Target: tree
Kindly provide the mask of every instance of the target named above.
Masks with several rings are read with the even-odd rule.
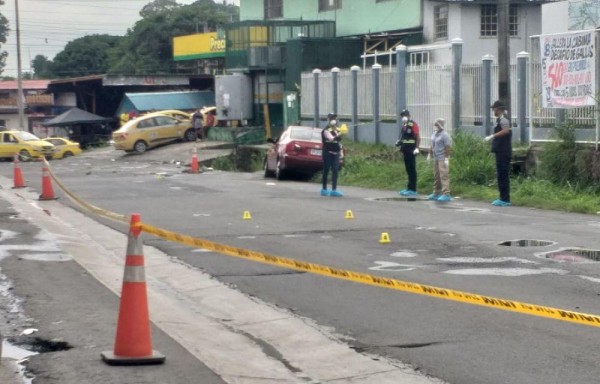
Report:
[[[39,79],[51,79],[56,77],[52,70],[52,62],[46,56],[40,55],[36,55],[34,59],[32,60],[31,65],[33,69],[34,76]]]
[[[192,4],[180,6],[171,0],[156,0],[144,7],[140,13],[144,18],[137,22],[134,26],[121,41],[118,47],[111,51],[111,67],[109,72],[117,74],[144,75],[167,74],[175,72],[175,66],[172,55],[173,55],[172,40],[174,36],[196,33],[199,25],[207,25],[210,30],[216,30],[217,27],[234,20],[239,20],[239,7],[233,5],[217,4],[211,0],[199,0]]]
[[[150,3],[144,6],[140,12],[140,17],[145,18],[158,14],[158,13],[171,11],[181,6],[176,0],[155,0]]]
[[[7,18],[0,12],[0,48],[2,44],[6,44],[9,31],[9,23]],[[8,52],[1,49],[0,54],[0,75],[4,71],[6,64],[6,60],[8,56]],[[5,4],[4,0],[0,0],[0,6]]]
[[[112,49],[116,47],[121,37],[117,36],[103,35],[91,35],[73,40],[66,45],[64,50],[57,54],[54,59],[51,66],[52,72],[56,77],[64,77],[83,76],[95,74],[103,74],[107,72],[110,66],[109,61],[109,54]]]

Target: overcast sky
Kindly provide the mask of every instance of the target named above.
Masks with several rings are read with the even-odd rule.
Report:
[[[151,0],[18,0],[21,37],[21,55],[23,72],[30,71],[30,63],[36,55],[41,54],[52,60],[56,54],[63,50],[67,43],[79,37],[92,34],[124,35],[127,29],[133,27],[136,21],[140,19],[139,12],[143,6],[151,2]],[[0,7],[0,12],[9,20],[10,32],[7,43],[2,45],[0,49],[8,51],[9,55],[3,76],[16,76],[17,70],[17,58],[15,0],[4,0],[5,4]],[[176,0],[181,4],[190,4],[195,0]],[[235,3],[239,5],[239,0],[227,0],[228,3]]]

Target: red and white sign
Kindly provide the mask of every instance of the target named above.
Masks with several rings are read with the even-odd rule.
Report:
[[[597,102],[595,98],[596,92],[596,63],[595,30],[559,34],[547,35],[540,36],[540,46],[543,82],[543,108],[573,108],[596,105]]]

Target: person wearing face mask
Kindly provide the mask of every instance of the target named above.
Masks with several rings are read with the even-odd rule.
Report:
[[[428,196],[428,200],[434,200],[442,202],[446,202],[451,201],[449,177],[449,159],[451,147],[451,138],[445,130],[444,128],[445,120],[442,118],[438,118],[434,123],[434,132],[431,139],[431,144],[430,151],[427,157],[428,161],[433,157],[434,165],[434,188],[433,193]]]
[[[417,185],[416,157],[419,153],[420,140],[418,124],[411,119],[409,111],[405,109],[401,112],[400,116],[402,117],[402,126],[400,132],[400,136],[395,146],[400,147],[401,153],[402,151],[405,166],[408,177],[408,181],[407,188],[399,192],[400,195],[405,196],[413,196],[417,195],[416,189]]]
[[[341,134],[337,125],[337,115],[334,113],[328,113],[328,123],[321,133],[323,147],[322,149],[323,167],[321,196],[343,197],[343,194],[337,190],[337,180],[340,161],[341,143]],[[330,190],[327,189],[328,175],[331,169],[332,177],[331,183],[332,189]]]
[[[486,137],[484,141],[492,141],[492,151],[495,155],[497,172],[497,181],[499,192],[499,199],[493,200],[492,205],[502,207],[506,207],[511,206],[510,197],[510,164],[512,153],[512,133],[509,120],[506,116],[506,106],[501,100],[496,100],[491,107],[496,118],[496,124],[493,134]]]

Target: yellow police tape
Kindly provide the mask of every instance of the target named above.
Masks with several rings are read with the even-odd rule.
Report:
[[[235,247],[185,235],[141,223],[141,229],[145,232],[169,241],[173,241],[193,247],[197,247],[248,260],[329,277],[364,284],[416,294],[425,295],[443,299],[537,316],[586,325],[600,327],[600,316],[569,311],[550,307],[531,304],[470,293],[410,282],[341,269],[328,266],[291,259]]]
[[[141,227],[142,231],[160,238],[193,247],[202,248],[222,254],[271,265],[324,276],[374,286],[464,303],[547,318],[590,326],[600,327],[600,316],[509,300],[410,282],[316,264],[226,245],[170,231],[143,223],[136,224]],[[84,208],[97,215],[122,222],[128,222],[127,217],[95,206],[86,202],[68,190],[53,173],[46,161],[51,176],[66,195]]]

